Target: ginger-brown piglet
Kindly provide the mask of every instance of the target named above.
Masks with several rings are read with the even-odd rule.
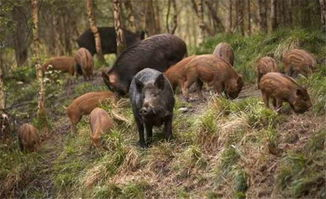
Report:
[[[103,133],[104,133],[113,127],[114,124],[112,119],[106,111],[100,108],[95,108],[90,114],[90,119],[89,117],[91,130],[92,131],[90,135],[91,137],[92,142],[95,147],[99,147],[100,145],[100,140]]]
[[[276,72],[270,72],[263,76],[260,81],[259,85],[265,105],[269,108],[269,99],[271,98],[274,106],[277,110],[281,108],[283,102],[288,102],[292,108],[296,113],[302,113],[308,110],[312,105],[309,95],[306,89],[299,85],[295,80],[291,78],[286,75]]]
[[[278,67],[276,61],[272,57],[266,56],[259,59],[256,64],[257,72],[257,84],[259,89],[259,83],[262,76],[269,72],[279,72]]]
[[[222,59],[217,57],[214,55],[208,54],[210,55],[199,55],[194,58],[187,64],[186,69],[182,75],[183,76],[182,80],[180,87],[182,88],[182,92],[185,98],[188,98],[188,90],[191,85],[199,80],[202,82],[206,82],[209,86],[213,87],[216,92],[220,94],[224,91],[227,97],[233,99],[237,97],[243,87],[243,83],[242,76],[238,74],[230,64]],[[201,93],[201,88],[199,88]]]
[[[85,48],[79,48],[75,55],[75,60],[76,62],[81,68],[84,79],[85,80],[91,80],[93,75],[93,71],[94,65],[93,58],[90,52]]]
[[[176,88],[179,83],[180,85],[180,81],[182,81],[182,74],[183,74],[187,64],[196,56],[194,55],[192,56],[190,56],[183,59],[174,65],[172,66],[164,73],[165,75],[168,79],[174,91],[175,91]]]
[[[234,55],[233,50],[230,44],[229,44],[225,42],[220,42],[215,48],[213,54],[217,56],[218,57],[223,59],[229,63],[233,66],[234,64]]]
[[[290,76],[296,77],[299,73],[304,75],[306,76],[312,73],[316,66],[316,60],[314,56],[308,52],[304,50],[300,49],[294,49],[285,53],[283,57],[284,67],[285,73],[289,75]]]
[[[22,125],[21,125],[18,130],[18,139],[20,148],[22,151],[26,151],[33,152],[37,150],[40,145],[40,141],[39,132],[33,125],[26,123]]]
[[[48,60],[42,67],[43,72],[50,70],[57,70],[61,71],[65,73],[68,73],[73,76],[75,73],[77,68],[77,64],[74,58],[73,57],[65,56],[60,56],[58,57],[54,57]]]
[[[102,91],[98,92],[90,92],[83,95],[73,100],[73,102],[68,106],[67,110],[67,114],[72,124],[72,131],[77,132],[76,126],[77,124],[81,119],[83,115],[89,115],[92,110],[100,105],[100,103],[104,101],[109,99],[113,101],[114,103],[116,99],[116,95],[110,91]]]

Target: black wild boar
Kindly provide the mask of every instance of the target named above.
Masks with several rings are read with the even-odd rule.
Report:
[[[115,28],[113,27],[99,27],[98,30],[100,34],[101,40],[102,52],[103,54],[116,53],[117,49],[116,42],[116,35]],[[77,40],[78,45],[80,48],[83,47],[89,50],[92,55],[96,54],[95,41],[94,36],[90,29],[88,29],[82,34],[81,34]],[[134,33],[128,30],[124,29],[123,28],[125,39],[126,37],[126,42],[127,46],[130,46],[135,43],[143,39],[144,39],[144,31],[142,31],[138,33]]]
[[[133,112],[138,129],[139,133],[139,145],[145,148],[150,141],[152,137],[152,130],[153,126],[160,126],[164,123],[164,130],[165,136],[167,140],[172,138],[172,126],[173,110],[175,102],[173,91],[171,86],[167,78],[160,72],[154,69],[146,68],[136,74],[131,83],[129,93],[130,98]],[[147,136],[147,140],[145,142],[144,133],[144,128]]]
[[[121,95],[124,95],[128,93],[130,83],[135,74],[145,68],[152,68],[162,72],[166,71],[169,67],[173,65],[182,59],[187,53],[186,45],[183,40],[178,37],[171,34],[161,34],[153,36],[141,41],[134,45],[126,49],[119,57],[116,61],[112,68],[106,73],[102,72],[102,76],[105,83],[110,89],[117,92]]]

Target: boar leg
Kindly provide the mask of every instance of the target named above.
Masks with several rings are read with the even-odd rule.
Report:
[[[146,138],[147,136],[146,141],[147,145],[148,144],[152,142],[152,131],[153,125],[149,124],[145,124]]]
[[[269,97],[266,93],[262,93],[263,100],[267,108],[269,108]]]
[[[167,116],[169,117],[165,120],[164,124],[164,128],[165,138],[167,140],[169,140],[173,138],[172,133],[172,117],[174,116],[170,115],[172,116]]]
[[[144,126],[142,122],[136,117],[135,118],[136,124],[138,128],[139,138],[139,145],[144,148],[146,147],[146,145],[144,137]]]
[[[276,98],[272,98],[272,103],[274,108],[278,107],[277,106],[277,102]]]

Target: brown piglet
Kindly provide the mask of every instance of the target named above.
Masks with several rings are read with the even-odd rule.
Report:
[[[18,138],[20,149],[23,151],[33,152],[37,150],[40,145],[40,141],[39,132],[33,125],[26,123],[22,125],[21,125],[18,130]]]
[[[48,60],[42,67],[43,72],[50,70],[57,70],[61,71],[65,73],[68,73],[73,76],[75,74],[77,65],[75,60],[73,57],[65,56],[61,56],[57,57],[54,57]]]
[[[176,88],[179,83],[180,85],[180,81],[182,81],[182,74],[183,74],[187,64],[196,56],[192,55],[194,56],[190,56],[183,59],[174,65],[172,66],[164,73],[165,75],[168,79],[174,91],[175,91]]]
[[[225,42],[220,42],[215,48],[213,54],[217,56],[218,57],[223,59],[229,63],[233,66],[234,64],[234,55],[233,50],[230,44],[229,44]]]
[[[91,130],[92,131],[90,135],[92,142],[95,147],[99,147],[100,145],[100,141],[102,134],[109,130],[110,129],[114,126],[113,120],[112,119],[106,111],[100,108],[94,108],[90,114],[90,119],[89,117]]]
[[[81,119],[83,115],[89,115],[92,110],[100,105],[100,103],[106,100],[112,100],[112,102],[116,102],[116,95],[110,91],[102,91],[98,92],[90,92],[83,95],[73,100],[73,102],[68,106],[67,110],[67,114],[71,122],[73,132],[77,132],[76,126]]]
[[[256,64],[257,74],[257,84],[259,89],[259,83],[262,76],[269,72],[279,72],[278,67],[276,61],[276,60],[271,57],[267,56],[266,56],[259,59]]]
[[[75,55],[75,60],[76,62],[81,68],[84,79],[85,80],[91,80],[93,75],[93,71],[94,65],[93,58],[90,52],[85,48],[79,48]]]
[[[309,95],[306,89],[299,85],[295,80],[288,76],[277,72],[271,72],[264,75],[261,79],[259,85],[260,89],[262,93],[263,100],[266,106],[269,107],[269,100],[272,99],[273,106],[278,110],[281,108],[283,102],[288,102],[293,110],[297,113],[303,113],[309,109],[312,105]]]
[[[312,73],[316,66],[316,60],[314,56],[308,52],[304,50],[300,49],[294,49],[287,52],[283,55],[284,69],[285,73],[289,75],[290,76],[295,77],[299,74],[305,75],[306,76]]]
[[[180,87],[182,88],[182,92],[185,98],[188,98],[189,87],[194,83],[199,81],[206,82],[209,86],[213,87],[215,91],[220,95],[223,91],[227,97],[233,99],[237,97],[243,87],[243,83],[242,76],[238,74],[230,64],[222,59],[217,57],[214,55],[199,55],[192,59],[187,65],[183,75],[182,81]],[[200,94],[201,92],[201,88],[199,88]]]

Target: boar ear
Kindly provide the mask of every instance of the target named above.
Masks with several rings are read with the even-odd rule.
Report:
[[[137,90],[140,91],[142,90],[144,85],[143,84],[141,81],[136,78],[135,77],[135,82]]]
[[[163,90],[164,88],[165,79],[163,75],[164,74],[160,74],[155,81],[154,85],[160,89]]]

